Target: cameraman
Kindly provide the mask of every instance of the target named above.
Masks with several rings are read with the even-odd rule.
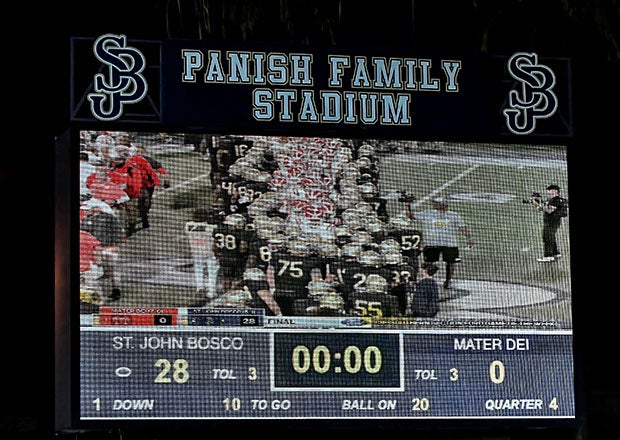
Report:
[[[562,256],[558,248],[556,235],[563,219],[567,214],[567,200],[560,196],[560,186],[551,183],[546,189],[548,197],[546,201],[538,203],[533,203],[537,211],[543,212],[543,234],[542,234],[544,249],[544,253],[543,257],[537,259],[538,262],[552,262]]]

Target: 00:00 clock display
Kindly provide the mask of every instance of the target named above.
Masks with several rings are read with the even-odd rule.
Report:
[[[382,354],[380,349],[376,346],[367,346],[363,351],[357,346],[350,345],[345,348],[342,353],[338,352],[333,355],[336,360],[342,358],[342,367],[347,373],[356,374],[362,370],[370,374],[376,374],[380,372],[382,364]],[[310,350],[307,346],[297,345],[292,352],[292,363],[294,371],[300,374],[307,373],[311,368],[314,372],[322,374],[329,372],[331,367],[332,355],[328,347],[323,345],[319,345]]]
[[[402,335],[391,333],[342,331],[337,333],[313,332],[276,332],[272,334],[273,390],[296,389],[349,389],[391,389],[398,390],[402,389],[401,339]]]

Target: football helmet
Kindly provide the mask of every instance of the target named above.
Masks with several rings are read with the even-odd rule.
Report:
[[[310,248],[309,244],[302,240],[296,239],[289,242],[287,246],[288,251],[293,255],[298,256],[306,256],[310,255]]]
[[[369,233],[378,235],[384,232],[385,230],[385,224],[379,219],[376,216],[368,217],[365,228]]]
[[[357,259],[362,251],[362,246],[357,244],[349,243],[342,245],[341,252],[341,256],[347,258],[352,258]]]
[[[260,201],[255,200],[251,204],[247,206],[247,212],[249,216],[255,219],[262,216],[266,216],[266,212],[268,212],[270,208],[264,203]]]
[[[373,207],[369,202],[365,201],[361,201],[356,204],[355,208],[360,214],[360,215],[364,217],[377,215]]]
[[[391,238],[386,238],[388,239],[383,240],[379,245],[380,252],[383,253],[394,250],[400,252],[400,246],[399,242],[395,239]]]
[[[398,230],[406,229],[410,227],[411,227],[412,223],[407,214],[405,213],[400,213],[390,218],[389,222],[392,227]]]
[[[398,250],[394,249],[389,249],[382,252],[382,255],[384,264],[392,265],[401,264],[403,260],[402,259],[402,255]]]
[[[361,172],[356,168],[354,164],[352,164],[352,165],[345,169],[342,174],[342,179],[348,180],[355,181],[361,177]]]
[[[380,266],[382,262],[381,255],[377,251],[369,250],[365,250],[360,253],[358,257],[358,261],[363,265],[368,266]]]
[[[362,197],[367,198],[369,198],[374,197],[378,195],[378,191],[376,185],[371,182],[367,182],[360,185],[360,191],[362,195]]]
[[[318,254],[323,257],[337,257],[339,254],[340,249],[339,248],[336,244],[332,243],[328,243],[322,242],[324,243],[320,243],[316,246]]]
[[[344,225],[349,227],[353,227],[357,226],[360,222],[360,216],[357,210],[353,208],[349,208],[344,210],[341,214],[341,218]]]
[[[377,274],[370,274],[367,278],[365,283],[366,291],[372,293],[380,293],[384,294],[388,292],[388,284],[387,280],[383,277]]]
[[[364,156],[362,157],[361,157],[355,162],[359,169],[369,168],[372,166],[372,162],[370,158],[368,156]]]
[[[246,226],[246,221],[245,217],[241,214],[235,214],[230,214],[225,217],[222,224],[232,227],[236,229],[242,229]]]
[[[344,300],[341,295],[335,292],[331,292],[322,295],[319,300],[319,305],[320,309],[332,310],[341,313],[343,312],[344,304]]]
[[[351,238],[352,237],[352,233],[348,226],[344,225],[341,225],[336,227],[334,232],[336,243],[343,245],[348,242]]]
[[[368,231],[364,230],[354,230],[353,235],[351,239],[351,242],[356,244],[363,245],[368,245],[373,242],[373,238],[372,236]]]
[[[265,280],[265,273],[259,268],[248,268],[244,271],[243,275],[243,279],[247,281],[260,281]]]
[[[369,144],[364,144],[358,148],[358,157],[371,157],[375,154],[375,150],[373,146]]]

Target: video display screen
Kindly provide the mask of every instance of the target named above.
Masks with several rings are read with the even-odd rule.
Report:
[[[79,421],[132,420],[317,419],[575,419],[567,146],[374,138],[349,138],[226,133],[78,130],[74,135],[73,150],[79,157],[79,198],[70,215],[78,226],[71,236],[80,246],[71,263],[79,269],[79,289],[72,289],[72,301],[79,309]]]

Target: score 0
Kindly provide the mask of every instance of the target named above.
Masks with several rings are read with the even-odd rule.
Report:
[[[503,362],[499,360],[495,360],[490,363],[489,368],[489,375],[491,382],[496,384],[500,384],[504,382],[506,375],[505,366]],[[459,370],[453,367],[449,370],[450,372],[450,380],[455,381],[459,380]]]

